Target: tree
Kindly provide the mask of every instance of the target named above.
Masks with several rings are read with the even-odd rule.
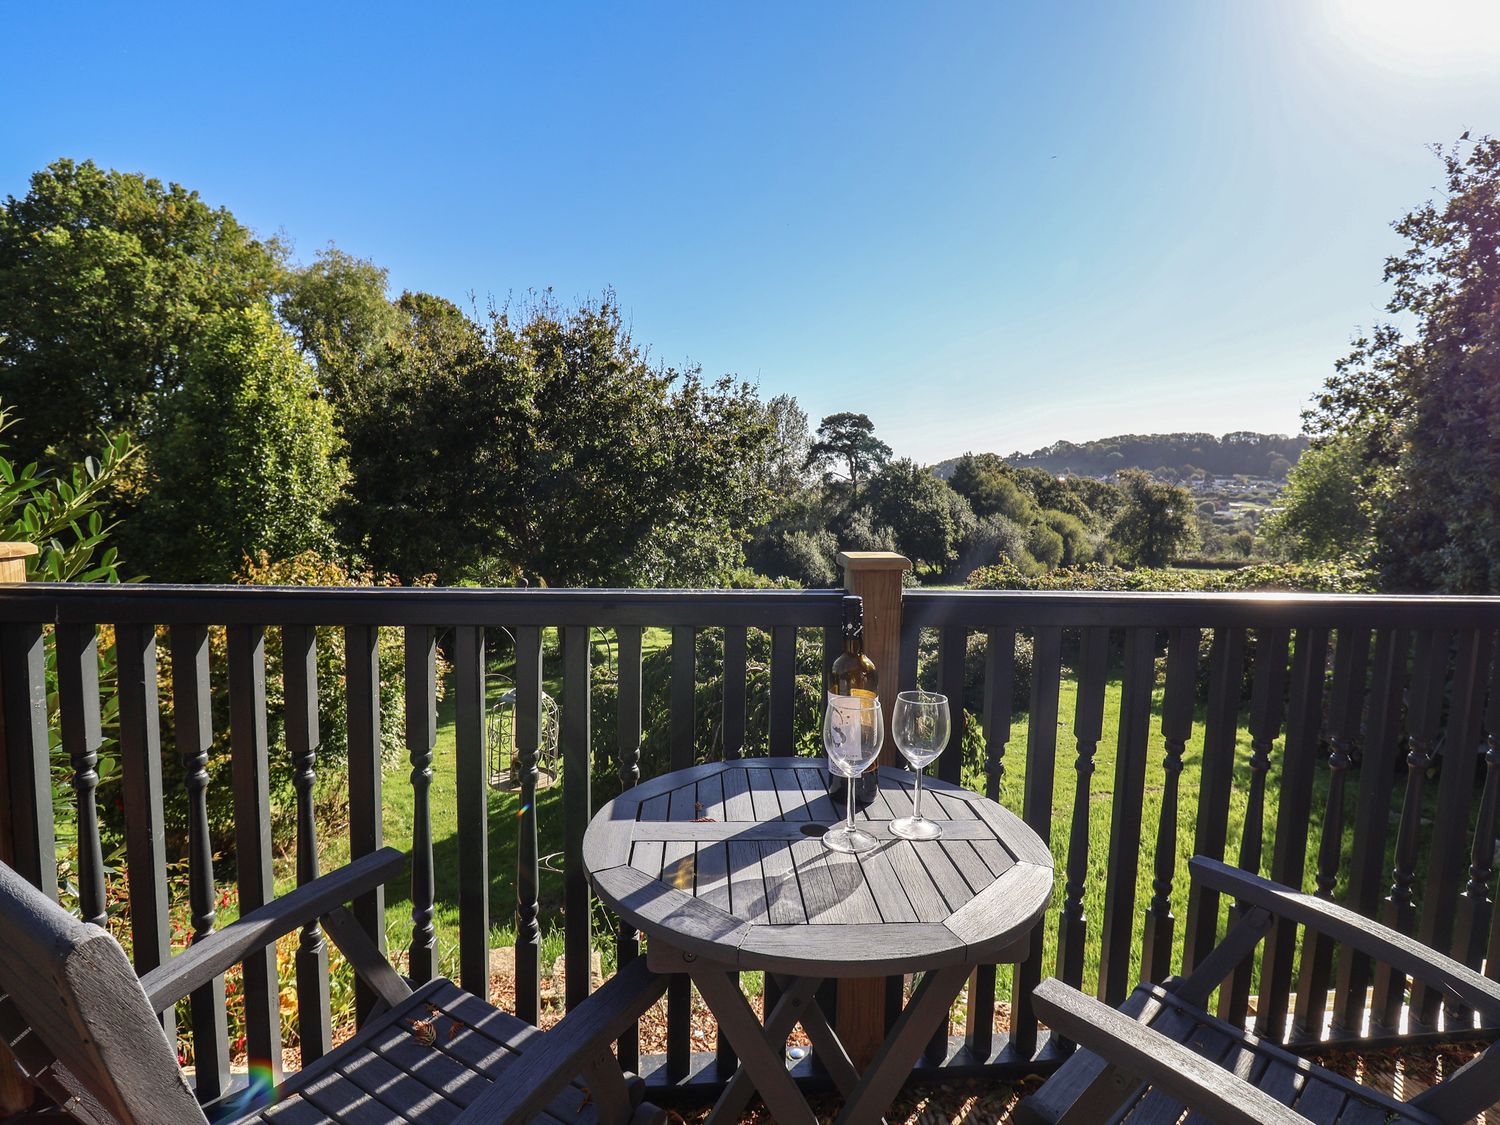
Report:
[[[318,395],[314,375],[266,304],[246,309],[226,311],[204,321],[184,360],[182,384],[161,399],[146,430],[146,493],[135,516],[120,532],[127,552],[151,561],[153,579],[180,582],[228,581],[241,571],[247,559],[265,551],[272,559],[285,559],[307,550],[330,550],[333,541],[327,515],[347,475],[330,404]]]
[[[96,444],[99,432],[141,434],[160,395],[182,383],[184,359],[209,320],[227,311],[247,309],[265,301],[279,284],[282,250],[274,241],[259,241],[226,210],[211,208],[194,192],[139,175],[102,170],[91,162],[60,160],[34,175],[24,198],[8,197],[0,211],[0,395],[27,423],[15,447],[18,460],[62,466],[80,461]]]
[[[807,465],[812,442],[809,432],[807,415],[799,406],[795,397],[790,395],[778,395],[763,406],[765,419],[770,428],[770,435],[765,445],[766,460],[760,472],[779,496],[794,497],[807,483]]]
[[[842,412],[824,417],[818,428],[816,438],[809,451],[807,467],[823,469],[830,476],[837,475],[832,470],[835,465],[843,465],[843,479],[849,482],[851,495],[858,498],[860,480],[888,463],[893,453],[888,445],[874,436],[874,425],[866,414]]]
[[[1261,529],[1269,544],[1296,561],[1337,561],[1346,557],[1367,561],[1372,551],[1372,518],[1361,483],[1364,472],[1362,461],[1363,443],[1356,433],[1332,435],[1303,455],[1289,473],[1287,486],[1279,498],[1279,509],[1268,516]]]
[[[400,326],[401,313],[387,298],[388,271],[368,260],[356,258],[330,244],[312,264],[290,271],[278,310],[304,353],[316,364],[319,380],[339,412],[356,405],[360,396],[359,374],[395,336]]]
[[[1119,473],[1119,481],[1124,493],[1124,504],[1109,533],[1123,557],[1136,565],[1154,567],[1167,565],[1173,557],[1193,542],[1195,535],[1191,499],[1187,490],[1179,486],[1158,482],[1144,470],[1128,469]]]
[[[1446,175],[1446,198],[1417,207],[1393,225],[1409,247],[1386,260],[1384,277],[1394,288],[1387,309],[1414,327],[1382,324],[1357,339],[1303,419],[1316,445],[1345,439],[1357,448],[1359,505],[1371,514],[1374,559],[1385,588],[1439,589],[1459,593],[1500,590],[1500,311],[1500,140],[1486,137],[1439,152]]]
[[[697,372],[653,367],[629,336],[610,297],[566,311],[545,296],[513,317],[504,311],[482,327],[439,298],[407,294],[398,303],[404,318],[401,338],[365,378],[369,391],[362,409],[345,417],[354,479],[341,522],[350,541],[373,566],[408,579],[435,571],[444,581],[539,582],[551,585],[685,585],[721,581],[743,564],[745,540],[769,515],[774,493],[762,470],[771,458],[772,420],[750,386],[727,378],[708,382]]]
[[[981,518],[997,514],[1017,523],[1029,524],[1036,515],[1036,503],[1018,482],[1014,470],[994,453],[965,453],[956,463],[949,482],[954,491],[967,500],[976,515]]]
[[[891,528],[899,550],[913,560],[946,571],[958,560],[962,546],[973,531],[976,522],[970,505],[945,482],[909,459],[899,459],[888,464],[871,478],[867,492],[876,517]]]

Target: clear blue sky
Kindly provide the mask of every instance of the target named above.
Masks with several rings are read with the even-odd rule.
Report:
[[[813,419],[839,408],[866,411],[897,452],[930,461],[969,449],[1009,450],[1123,432],[1298,428],[1298,414],[1356,328],[1380,317],[1382,258],[1398,246],[1388,222],[1435,191],[1441,169],[1424,144],[1500,128],[1500,6],[1490,0],[1268,0],[1250,3],[471,4],[60,5],[0,0],[0,195],[24,193],[31,172],[62,155],[184,183],[263,233],[286,232],[303,260],[329,241],[389,267],[393,286],[480,300],[547,286],[569,299],[614,287],[639,339],[662,361],[745,375],[769,394],[793,392]]]

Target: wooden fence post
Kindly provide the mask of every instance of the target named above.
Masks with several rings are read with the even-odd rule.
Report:
[[[0,1114],[16,1113],[26,1109],[32,1104],[34,1092],[30,1084],[21,1075],[7,1044],[0,1040]],[[0,859],[10,862],[15,854],[14,827],[11,815],[12,806],[9,782],[9,764],[5,757],[5,740],[0,737]],[[26,582],[26,559],[39,553],[34,544],[20,542],[0,543],[0,582]]]
[[[888,731],[897,692],[916,685],[900,685],[898,669],[902,620],[902,575],[912,567],[911,561],[896,552],[838,552],[837,561],[843,569],[845,590],[863,598],[865,654],[874,662],[879,677],[878,692]],[[838,1034],[857,1069],[865,1071],[886,1035],[886,981],[882,978],[840,980],[835,1021]],[[893,764],[900,756],[888,732],[878,761],[882,765]]]

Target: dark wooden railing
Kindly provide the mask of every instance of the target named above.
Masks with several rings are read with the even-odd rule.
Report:
[[[382,846],[380,629],[402,631],[405,741],[412,795],[409,974],[420,981],[438,973],[436,845],[457,843],[458,981],[479,993],[489,985],[492,885],[514,889],[516,1014],[534,1022],[542,1009],[542,934],[562,923],[569,1008],[588,995],[590,954],[599,944],[581,850],[599,765],[629,787],[643,775],[643,630],[670,629],[666,768],[747,747],[748,636],[757,629],[770,635],[765,745],[786,754],[813,734],[798,728],[797,634],[814,630],[832,658],[840,592],[337,589],[21,585],[0,587],[0,710],[7,819],[0,826],[0,856],[52,896],[59,890],[53,794],[68,792],[77,829],[76,897],[86,918],[107,913],[97,791],[101,753],[118,754],[133,957],[143,972],[170,955],[157,636],[170,647],[173,732],[185,802],[190,924],[196,938],[213,931],[218,898],[208,810],[215,684],[227,690],[237,888],[244,909],[272,894],[270,765],[280,754],[291,767],[297,881],[320,871],[313,796],[322,761],[315,626],[342,629],[347,728],[348,853],[357,857]],[[1053,904],[1024,965],[981,967],[971,980],[963,1035],[934,1041],[924,1064],[966,1074],[1035,1071],[1059,1057],[1030,1002],[1037,981],[1054,974],[1118,1003],[1139,979],[1191,969],[1213,944],[1235,906],[1187,884],[1186,858],[1204,853],[1336,899],[1494,974],[1500,967],[1493,842],[1500,805],[1500,599],[908,591],[877,628],[897,630],[899,684],[934,683],[956,701],[954,738],[937,771],[1011,804],[1052,847],[1059,875]],[[1403,977],[1285,929],[1272,931],[1258,960],[1220,989],[1219,1012],[1285,1042],[1483,1034],[1469,1011]],[[486,629],[503,626],[513,637],[518,782],[516,871],[491,866]],[[561,638],[562,915],[541,902],[537,789],[546,631]],[[710,1087],[726,1078],[734,1056],[692,1040],[687,981],[671,988],[664,1058],[640,1061],[637,1035],[621,1040],[621,1057],[660,1086]],[[330,1047],[328,949],[316,925],[299,933],[295,970],[303,1063]],[[189,1012],[200,1092],[211,1097],[230,1080],[223,979],[194,993]],[[279,1066],[281,1040],[274,951],[244,967],[246,1049]],[[431,822],[439,653],[450,664],[458,806],[453,824]],[[609,763],[593,763],[592,630],[603,628],[617,646],[617,735]],[[711,746],[698,716],[698,636],[709,628],[721,640],[723,698]],[[284,736],[276,745],[267,736],[266,630],[280,634]],[[116,746],[102,744],[100,656],[110,656],[118,699]],[[386,941],[385,897],[377,891],[355,904],[355,916],[376,941]],[[49,729],[48,658],[55,662],[57,730]],[[640,952],[636,933],[617,933],[621,963]],[[226,630],[223,667],[210,655],[217,628]],[[362,1019],[374,999],[360,992],[355,1007]],[[114,652],[100,653],[106,624]]]

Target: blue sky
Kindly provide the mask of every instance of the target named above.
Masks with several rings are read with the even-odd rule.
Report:
[[[1127,431],[1291,429],[1354,330],[1381,317],[1381,261],[1399,245],[1388,223],[1437,188],[1441,168],[1425,144],[1500,129],[1500,6],[1489,0],[1183,0],[1174,3],[454,4],[118,5],[3,3],[7,33],[0,41],[0,195],[23,194],[30,173],[61,155],[185,183],[263,233],[285,232],[304,261],[329,241],[389,267],[393,285],[484,302],[549,286],[567,300],[614,288],[638,338],[661,360],[755,379],[765,394],[794,393],[811,416],[861,409],[899,453],[930,461],[971,449],[1012,450]]]

